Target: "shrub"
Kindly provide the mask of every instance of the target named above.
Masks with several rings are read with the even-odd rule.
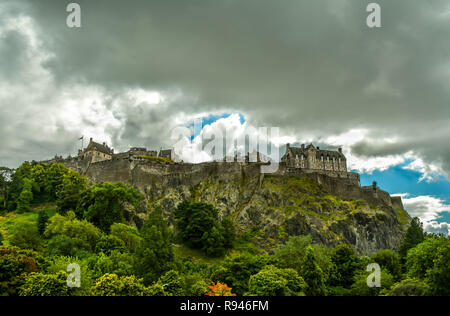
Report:
[[[24,280],[24,284],[20,287],[19,292],[19,296],[67,296],[69,293],[69,288],[67,285],[67,274],[62,272],[55,274],[46,274],[34,272],[26,276]]]
[[[37,227],[39,234],[40,235],[42,236],[44,234],[47,222],[48,222],[49,217],[46,212],[45,210],[40,210],[38,214]]]
[[[408,278],[399,282],[394,284],[391,289],[386,292],[386,296],[426,296],[429,290],[429,286],[425,282],[415,279]]]
[[[235,237],[234,227],[230,220],[224,219],[221,223],[218,219],[218,211],[212,205],[204,203],[190,203],[186,201],[179,204],[175,214],[179,236],[189,247],[203,250],[208,256],[215,257],[223,256],[227,248],[231,248]]]
[[[17,212],[20,213],[28,212],[30,210],[30,206],[33,199],[32,186],[32,181],[26,178],[24,180],[23,178],[24,185],[23,183],[23,188],[17,200]]]
[[[370,256],[373,261],[379,264],[381,268],[387,269],[392,276],[393,276],[395,280],[400,280],[402,272],[401,271],[401,262],[400,257],[395,251],[388,249],[383,249],[385,250],[380,250]]]
[[[140,296],[144,294],[145,288],[142,283],[142,279],[138,279],[134,276],[130,276],[120,277],[115,274],[111,274],[107,273],[98,279],[94,285],[91,289],[91,296]]]
[[[91,186],[82,192],[76,212],[79,218],[83,218],[86,219],[104,232],[109,233],[111,225],[118,222],[124,222],[125,218],[124,216],[125,206],[128,204],[136,206],[141,196],[137,190],[120,182],[118,183],[104,183]]]
[[[120,223],[114,223],[111,227],[111,236],[114,236],[121,240],[122,240],[126,247],[130,252],[134,253],[142,240],[136,228]]]
[[[280,269],[272,265],[268,265],[256,274],[251,276],[249,282],[249,290],[247,295],[264,296],[293,296],[304,295],[303,292],[307,287],[305,282],[294,269]]]
[[[169,271],[161,277],[158,281],[158,282],[163,288],[165,293],[166,293],[173,296],[179,296],[183,295],[183,289],[184,285],[182,279],[177,271],[172,270],[170,271]]]
[[[41,261],[36,252],[26,250],[22,250],[16,247],[11,247],[7,248],[0,248],[0,296],[11,295],[16,295],[17,290],[23,282],[22,274],[34,272],[38,271],[39,262]]]
[[[96,251],[97,253],[102,252],[108,255],[110,255],[112,251],[126,252],[126,248],[124,242],[120,239],[114,236],[108,235],[104,236],[102,236],[96,246]]]
[[[425,241],[419,244],[415,247],[410,249],[407,254],[405,266],[407,271],[408,276],[413,277],[411,278],[425,279],[430,271],[433,267],[435,261],[438,257],[440,248],[445,247],[448,242],[445,237],[427,237]]]
[[[382,269],[380,273],[380,287],[369,287],[367,284],[367,279],[371,272],[365,271],[361,271],[355,275],[355,281],[351,287],[351,291],[352,295],[357,296],[379,296],[380,292],[385,291],[390,289],[394,282],[394,278],[386,269]]]
[[[19,247],[23,249],[34,249],[34,250],[38,248],[40,243],[40,238],[36,224],[29,222],[20,222],[15,225],[14,231],[9,241],[11,245]]]
[[[205,293],[205,295],[210,296],[236,296],[236,294],[234,294],[230,291],[233,289],[229,287],[225,284],[223,284],[219,282],[216,283],[212,282],[212,285],[207,287],[211,290],[207,293]]]
[[[56,235],[64,235],[68,237],[80,240],[85,244],[89,246],[89,250],[93,251],[97,243],[101,237],[101,233],[99,229],[92,224],[84,220],[79,220],[75,218],[75,214],[71,211],[67,213],[67,216],[62,216],[58,214],[54,215],[49,221],[44,234],[48,239]]]
[[[231,258],[232,257],[227,257],[220,268],[215,271],[212,275],[211,278],[227,284],[232,287],[237,295],[244,295],[244,293],[248,291],[249,280],[251,276],[256,274],[260,271],[267,265],[277,263],[277,261],[274,257],[266,256],[252,255],[247,253],[243,253]]]
[[[318,265],[315,257],[313,248],[310,246],[307,247],[301,270],[301,274],[305,281],[307,285],[306,290],[306,294],[312,296],[321,296],[326,295],[326,288],[324,282],[324,276],[322,271]]]
[[[429,270],[428,274],[428,278],[431,286],[431,293],[434,295],[450,296],[450,240],[447,238],[446,244],[441,246],[437,251],[433,267]]]
[[[172,241],[172,237],[171,232],[166,222],[162,217],[160,210],[156,210],[151,213],[147,222],[145,223],[141,233],[143,239],[136,251],[136,271],[139,276],[143,277],[145,285],[149,285],[156,281],[162,275],[173,268],[175,264],[175,256]]]
[[[90,245],[78,238],[72,238],[68,236],[64,235],[54,235],[47,243],[47,247],[45,250],[45,254],[47,257],[58,256],[77,256],[80,251],[90,251]]]
[[[353,284],[356,271],[360,268],[360,262],[358,257],[356,256],[352,247],[345,244],[341,244],[336,246],[332,253],[331,258],[333,265],[333,272],[330,276],[329,282],[331,286],[340,286],[348,288]]]

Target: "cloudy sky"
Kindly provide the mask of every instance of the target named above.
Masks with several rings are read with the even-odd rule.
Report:
[[[361,173],[364,186],[374,180],[391,193],[401,195],[410,214],[422,218],[428,231],[448,232],[450,219],[450,3],[446,0],[423,1],[419,0],[377,1],[381,6],[382,29],[369,29],[366,24],[368,0],[217,0],[130,0],[77,0],[81,7],[81,28],[68,28],[66,7],[70,1],[52,0],[0,0],[0,165],[15,167],[25,160],[50,158],[56,154],[76,154],[81,136],[107,142],[119,151],[132,146],[144,146],[155,149],[172,146],[171,131],[178,126],[192,126],[195,119],[203,118],[202,130],[195,134],[185,160],[202,161],[210,158],[194,140],[208,130],[231,128],[237,135],[253,127],[280,127],[278,144],[312,142],[326,148],[343,147],[351,168]]]

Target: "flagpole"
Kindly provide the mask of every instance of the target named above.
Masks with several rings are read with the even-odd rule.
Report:
[[[81,151],[83,151],[84,143],[84,136],[83,136],[80,138],[78,139],[81,140]]]

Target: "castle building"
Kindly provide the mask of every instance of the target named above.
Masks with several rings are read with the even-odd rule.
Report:
[[[80,149],[78,157],[83,160],[87,160],[93,163],[107,160],[111,160],[114,154],[114,150],[110,148],[106,145],[106,143],[101,144],[96,142],[95,143],[91,137],[90,141],[87,147],[87,148],[82,151]]]
[[[303,143],[300,148],[296,147],[291,147],[289,143],[286,146],[286,153],[280,160],[289,168],[317,170],[339,171],[346,172],[347,170],[346,159],[340,147],[337,151],[322,150],[318,147],[316,147],[311,144],[306,147]]]

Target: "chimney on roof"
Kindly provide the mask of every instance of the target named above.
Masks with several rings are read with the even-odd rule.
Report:
[[[320,148],[321,147],[317,146],[317,149],[320,150]]]
[[[287,143],[286,146],[287,151],[290,147],[290,143]]]
[[[106,146],[106,142],[103,142],[103,146]]]
[[[340,146],[338,149],[338,152],[342,154],[342,148]]]
[[[301,149],[304,150],[305,148],[305,144],[301,144]]]

